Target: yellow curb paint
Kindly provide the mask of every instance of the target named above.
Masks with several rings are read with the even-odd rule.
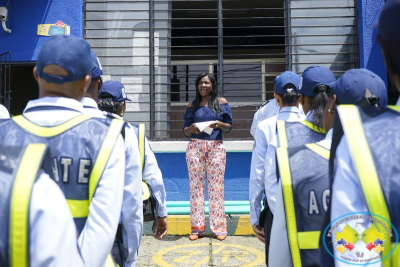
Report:
[[[171,267],[175,267],[174,263],[185,263],[185,266],[199,266],[209,260],[208,249],[209,243],[201,243],[199,244],[188,244],[176,246],[160,250],[154,254],[152,258],[154,263],[160,266]],[[239,245],[229,244],[218,244],[213,242],[212,246],[217,248],[213,251],[213,255],[221,254],[223,263],[228,263],[230,258],[233,257],[240,261],[241,261],[245,264],[239,266],[243,266],[249,267],[254,266],[265,265],[265,256],[263,251],[258,250],[254,248]],[[171,263],[166,262],[163,258],[166,254],[171,253],[177,254],[178,251],[179,256],[173,259]],[[198,256],[200,247],[204,247],[205,253],[204,257],[200,261],[197,257],[197,259],[191,259],[192,256]],[[252,262],[242,257],[248,256],[249,254],[253,254],[255,258]],[[181,256],[183,252],[187,255]],[[189,249],[193,248],[193,250]],[[189,264],[192,263],[193,265]]]
[[[168,235],[191,235],[191,230],[190,215],[177,215],[175,216],[168,216]],[[250,215],[244,215],[239,217],[237,226],[235,230],[234,235],[244,236],[249,235],[254,235],[250,222]],[[230,224],[227,225],[230,227]],[[227,231],[230,232],[232,231]]]
[[[182,215],[178,216],[168,216],[168,235],[190,235],[191,233],[191,229],[190,216],[188,215]]]
[[[245,216],[240,216],[238,222],[236,230],[234,234],[235,235],[254,235],[254,233],[252,227],[250,223],[250,216],[248,215],[243,215]]]

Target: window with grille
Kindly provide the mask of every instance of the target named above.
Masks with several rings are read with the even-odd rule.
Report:
[[[217,79],[219,94],[228,100],[232,108],[234,120],[232,132],[226,135],[224,139],[251,139],[249,131],[253,116],[259,105],[273,96],[272,87],[274,77],[285,70],[290,69],[300,74],[307,66],[316,64],[328,67],[338,76],[347,69],[358,65],[357,31],[357,14],[354,0],[339,0],[335,1],[319,0],[259,0],[246,1],[240,0],[146,0],[130,1],[118,0],[96,1],[84,1],[85,13],[84,37],[91,43],[103,66],[104,78],[118,80],[125,84],[127,93],[133,101],[128,103],[125,118],[132,122],[146,122],[147,136],[154,140],[185,140],[182,130],[183,124],[183,117],[187,104],[194,99],[196,90],[194,82],[199,72],[212,72]]]

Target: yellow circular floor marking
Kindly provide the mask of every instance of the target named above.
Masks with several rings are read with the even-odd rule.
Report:
[[[154,254],[152,258],[155,263],[160,266],[167,267],[190,266],[194,267],[201,266],[210,260],[209,249],[209,243],[201,243],[199,244],[189,244],[176,246],[163,249]],[[223,266],[240,266],[244,267],[257,266],[265,266],[265,253],[254,248],[239,245],[229,244],[217,244],[213,243],[212,246],[213,250],[212,252],[213,264]]]

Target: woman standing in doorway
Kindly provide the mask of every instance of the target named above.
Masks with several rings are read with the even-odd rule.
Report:
[[[209,210],[210,228],[214,236],[219,240],[225,240],[227,233],[226,219],[224,209],[224,179],[226,160],[226,152],[222,141],[224,133],[230,132],[232,125],[232,114],[227,100],[223,98],[217,97],[218,93],[215,79],[213,75],[209,73],[200,73],[195,82],[196,92],[196,96],[194,101],[188,104],[185,115],[184,135],[192,138],[187,147],[186,158],[189,173],[190,193],[191,233],[189,240],[195,240],[205,236],[205,215],[204,198],[205,182],[206,176],[208,182]],[[195,124],[206,121],[217,121],[209,126],[214,129],[210,135],[199,130]]]

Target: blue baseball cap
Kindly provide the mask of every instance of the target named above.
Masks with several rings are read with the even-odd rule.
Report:
[[[108,81],[104,82],[101,88],[99,93],[107,93],[113,96],[113,101],[118,102],[126,101],[127,100],[132,101],[126,95],[124,86],[121,82],[115,81]]]
[[[400,10],[400,0],[387,0],[384,5],[381,12],[378,22],[374,24],[372,28],[378,28],[378,34],[383,38],[387,40],[396,41],[400,41],[400,16],[399,18]]]
[[[320,66],[311,66],[304,70],[304,71],[301,78],[301,82],[299,88],[299,93],[301,93],[307,96],[312,97],[316,97],[318,94],[318,92],[314,92],[314,90],[317,86],[322,85],[327,85],[331,83],[336,81],[336,79],[334,75],[328,68]]]
[[[62,84],[62,83],[75,81],[83,78],[87,75],[90,74],[93,66],[93,62],[89,43],[85,40],[72,35],[57,35],[49,38],[42,47],[39,53],[36,64],[36,72],[38,76],[50,83]],[[67,76],[58,76],[45,73],[43,70],[47,65],[56,65],[65,69],[70,74]]]
[[[102,69],[102,67],[98,58],[94,52],[92,50],[91,53],[93,63],[93,67],[91,73],[92,73],[91,78],[94,79],[99,77],[103,74]]]
[[[296,87],[292,89],[294,89],[297,91],[299,88],[300,80],[300,76],[295,73],[291,71],[285,71],[280,75],[276,77],[275,82],[275,92],[278,94],[283,94],[287,92],[282,88],[286,87],[284,86],[290,83],[294,85]]]
[[[380,107],[387,105],[387,95],[385,83],[383,81],[379,76],[369,70],[361,68],[363,69],[351,69],[347,71],[335,82],[329,85],[332,89],[334,93],[337,97],[338,102],[341,104],[359,104],[363,99],[366,93],[367,88],[371,94],[375,95],[378,99],[378,103]]]

